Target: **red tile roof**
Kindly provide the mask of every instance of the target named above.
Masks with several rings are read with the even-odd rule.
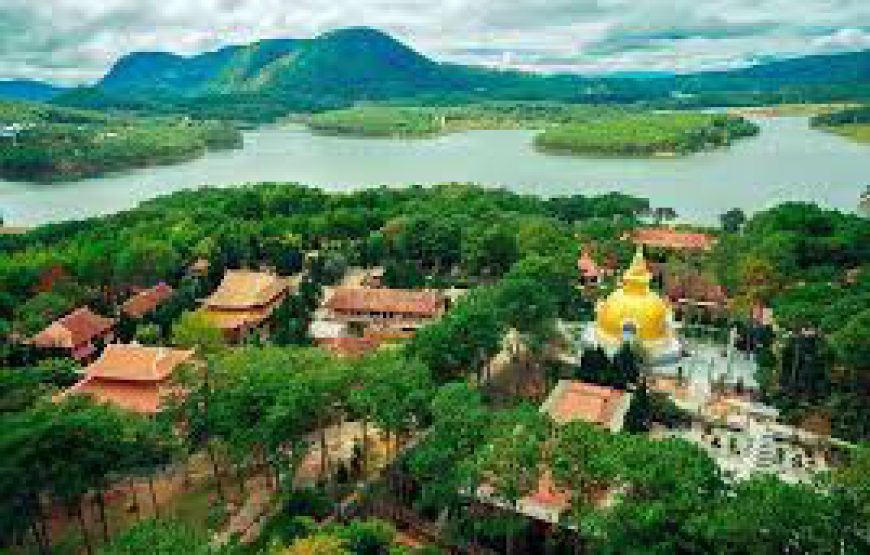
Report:
[[[633,241],[638,244],[642,244],[646,246],[676,249],[703,250],[709,250],[713,247],[714,239],[709,235],[704,233],[684,232],[668,228],[640,228],[633,231],[631,236]]]
[[[435,317],[441,314],[446,306],[446,298],[441,292],[427,291],[418,291],[382,288],[337,288],[326,302],[326,307],[332,310],[342,312],[352,311],[368,313],[372,312],[400,314],[421,317]]]
[[[547,469],[540,475],[536,491],[529,495],[526,499],[538,504],[559,512],[566,510],[570,506],[571,492],[558,488],[553,479],[552,473]]]
[[[96,314],[87,307],[82,307],[61,318],[33,337],[29,340],[33,345],[44,348],[63,348],[72,349],[87,343],[104,334],[114,326],[115,321]]]
[[[594,424],[609,427],[625,395],[623,391],[611,388],[578,381],[562,380],[557,386],[544,406],[545,412],[549,414],[554,421],[560,424],[581,420]]]
[[[161,304],[170,298],[174,293],[174,289],[165,283],[161,282],[132,296],[123,303],[121,310],[127,315],[133,318],[140,318],[156,309]]]
[[[169,384],[168,379],[181,364],[190,360],[193,355],[193,351],[134,345],[113,344],[108,346],[98,360],[85,369],[86,376],[81,380],[58,396],[59,400],[70,395],[89,395],[99,402],[110,403],[124,409],[144,414],[152,414],[157,413],[168,397],[179,392],[179,388]]]
[[[192,358],[194,351],[130,344],[111,344],[106,346],[100,358],[85,369],[86,376],[104,379],[109,379],[131,381],[160,381],[166,379],[178,367]]]
[[[578,260],[578,269],[583,277],[591,278],[594,277],[599,277],[601,274],[601,269],[585,248],[581,254],[580,258]]]

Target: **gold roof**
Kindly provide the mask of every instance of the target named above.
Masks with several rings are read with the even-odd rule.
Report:
[[[227,270],[221,283],[215,292],[205,300],[203,304],[210,309],[227,309],[236,310],[251,309],[268,305],[291,286],[290,281],[284,278],[271,273],[245,270]]]
[[[639,247],[630,266],[622,276],[622,286],[598,304],[596,312],[596,324],[599,335],[612,342],[622,342],[627,327],[633,327],[635,336],[642,342],[662,340],[670,336],[670,306],[657,294],[650,290],[649,284],[652,276],[647,267],[643,254],[642,247]]]

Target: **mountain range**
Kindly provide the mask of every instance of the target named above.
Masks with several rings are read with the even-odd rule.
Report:
[[[212,52],[189,56],[160,52],[135,52],[122,57],[98,83],[91,87],[66,90],[35,82],[0,82],[0,97],[58,101],[69,105],[134,107],[160,104],[191,105],[205,97],[212,106],[283,104],[300,108],[349,104],[363,100],[425,98],[443,100],[472,98],[612,102],[673,98],[678,91],[682,97],[727,91],[753,95],[790,94],[801,100],[808,90],[823,98],[854,94],[870,96],[870,51],[812,56],[761,63],[747,68],[682,75],[615,74],[611,76],[545,75],[435,62],[383,32],[369,28],[349,28],[332,31],[311,39],[268,39],[245,45],[228,46]]]
[[[25,100],[42,102],[50,100],[66,90],[62,87],[56,86],[39,81],[19,79],[20,80],[0,80],[0,99],[6,98],[11,99]]]

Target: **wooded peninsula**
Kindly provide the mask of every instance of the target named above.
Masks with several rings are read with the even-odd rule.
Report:
[[[28,103],[0,102],[0,121],[3,125],[0,137],[0,178],[46,182],[72,180],[103,175],[112,172],[144,167],[177,163],[199,157],[209,150],[238,148],[242,146],[242,133],[230,123],[192,120],[182,117],[145,118],[109,115],[91,111]]]

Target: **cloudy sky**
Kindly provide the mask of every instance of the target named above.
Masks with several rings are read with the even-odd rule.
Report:
[[[539,70],[596,73],[618,71],[681,71],[737,65],[767,57],[870,48],[870,0],[0,0],[0,78],[36,78],[65,83],[85,83],[99,78],[119,55],[136,50],[168,50],[187,54],[267,37],[310,37],[333,28],[356,25],[374,26],[389,32],[435,59]]]

